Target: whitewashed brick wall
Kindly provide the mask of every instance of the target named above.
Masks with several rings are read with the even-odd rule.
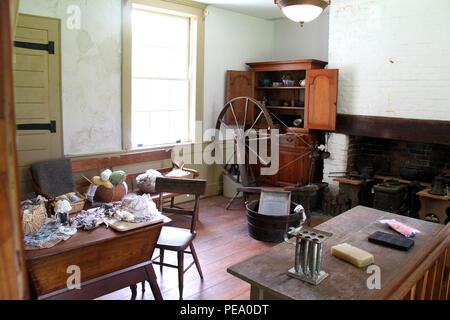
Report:
[[[333,193],[336,193],[338,188],[338,183],[334,182],[332,177],[328,176],[337,174],[329,174],[335,172],[345,172],[347,168],[347,156],[349,144],[349,136],[342,134],[331,134],[328,140],[328,150],[330,153],[330,157],[324,161],[323,181],[328,183]]]
[[[329,68],[336,68],[340,69],[338,104],[338,113],[375,116],[421,119],[450,120],[450,0],[333,0],[330,8],[329,61]],[[324,178],[327,182],[328,172],[346,166],[346,151],[342,143],[345,138],[332,134],[329,148],[332,155],[324,164]],[[333,155],[332,149],[336,149],[337,154]],[[333,147],[334,140],[340,142]]]
[[[329,68],[340,68],[339,91],[339,113],[376,116],[422,119],[450,120],[450,0],[333,0],[330,10]]]

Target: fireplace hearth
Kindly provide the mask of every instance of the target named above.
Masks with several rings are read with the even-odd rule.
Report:
[[[352,206],[359,204],[394,213],[419,218],[418,212],[422,207],[417,192],[448,192],[448,188],[450,169],[450,145],[434,143],[418,142],[362,136],[336,134],[330,139],[329,150],[332,156],[324,165],[324,181],[329,183],[335,188],[333,193],[337,194],[337,190],[345,190],[352,201]],[[336,173],[341,173],[341,177],[337,178]],[[435,184],[440,181],[440,185]]]

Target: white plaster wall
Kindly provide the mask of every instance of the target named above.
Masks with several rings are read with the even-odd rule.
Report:
[[[274,23],[268,20],[257,18],[210,6],[207,9],[209,13],[206,18],[205,25],[205,64],[204,105],[204,129],[214,128],[219,113],[225,103],[226,70],[246,70],[246,62],[267,61],[273,60]]]
[[[121,150],[121,0],[20,0],[20,13],[24,13],[61,19],[62,77],[62,103],[63,119],[64,153],[68,155],[98,153]],[[69,30],[66,23],[69,16],[66,9],[71,5],[78,5],[81,10],[81,28],[77,30]]]
[[[328,61],[328,55],[329,17],[328,10],[316,19],[307,23],[302,27],[297,23],[285,18],[274,20],[274,49],[273,60],[315,59],[324,61]]]
[[[333,0],[330,13],[329,68],[340,69],[338,108],[339,113],[362,115],[424,119],[450,120],[450,0],[425,1],[421,0]]]

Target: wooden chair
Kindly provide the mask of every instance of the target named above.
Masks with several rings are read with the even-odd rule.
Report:
[[[166,226],[163,226],[156,246],[160,251],[160,254],[152,260],[154,264],[160,265],[161,274],[164,266],[178,269],[179,290],[180,300],[183,300],[183,283],[184,273],[195,263],[200,276],[203,280],[203,275],[197,255],[194,248],[193,241],[196,236],[195,228],[198,216],[200,196],[206,193],[207,180],[197,179],[157,178],[156,181],[155,190],[160,193],[159,210],[164,214],[176,214],[187,215],[191,217],[190,229]],[[162,198],[163,194],[168,192],[178,194],[186,194],[195,195],[194,207],[191,209],[183,209],[175,207],[163,207],[163,203]],[[165,250],[177,251],[177,255],[178,265],[164,263],[164,254]],[[184,253],[192,254],[194,260],[185,270],[184,265]],[[154,260],[159,258],[159,262]],[[189,247],[190,251],[185,250]],[[145,287],[145,283],[143,283],[143,288]]]

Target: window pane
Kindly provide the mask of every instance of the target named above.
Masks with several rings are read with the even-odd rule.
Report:
[[[172,110],[187,110],[188,108],[189,90],[188,81],[186,80],[182,80],[178,81],[174,80],[170,82],[170,105]]]
[[[142,79],[132,79],[132,111],[149,111],[150,109],[149,91],[150,85],[150,80]]]
[[[151,136],[151,144],[160,144],[170,142],[169,133],[169,112],[151,112],[150,119],[151,117],[150,124],[151,128],[150,132]]]
[[[169,110],[170,96],[170,80],[151,80],[150,99],[150,109],[153,111],[158,111]]]
[[[174,49],[169,49],[167,54],[168,60],[168,67],[166,71],[166,76],[170,78],[187,78],[189,70],[188,69],[188,56],[186,50]]]
[[[167,32],[163,29],[159,29],[163,26],[165,26],[167,19],[165,19],[163,15],[146,11],[140,10],[133,10],[132,15],[132,19],[133,45],[137,44],[141,44],[164,47],[168,47],[169,43],[169,39],[167,37]]]
[[[168,26],[168,30],[169,36],[168,35],[169,44],[169,48],[184,49],[188,46],[189,38],[189,20],[184,18],[185,19],[173,19],[171,23]]]
[[[177,140],[185,141],[188,134],[188,129],[187,125],[188,121],[188,113],[185,111],[171,111],[170,114],[169,133],[170,139],[174,142],[179,141]]]
[[[150,133],[150,112],[132,112],[132,140],[134,146],[144,145],[148,145],[152,144],[152,141]]]

